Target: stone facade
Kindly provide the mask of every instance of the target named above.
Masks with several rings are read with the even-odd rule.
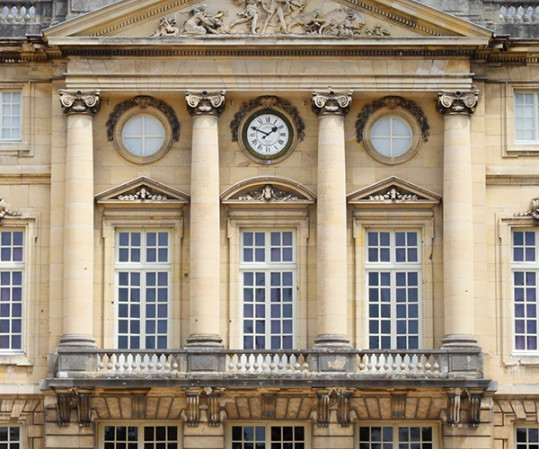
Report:
[[[84,448],[107,449],[176,448],[280,449],[442,449],[532,449],[539,443],[538,326],[535,277],[539,272],[538,224],[539,146],[539,3],[384,0],[214,0],[207,2],[164,0],[39,0],[14,2],[0,6],[0,124],[0,439],[1,449]]]

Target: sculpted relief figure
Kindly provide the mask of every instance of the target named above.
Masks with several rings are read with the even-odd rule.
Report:
[[[176,20],[171,18],[162,18],[157,29],[150,37],[166,37],[184,35],[217,35],[230,34],[269,35],[273,34],[290,35],[299,35],[353,37],[357,36],[382,37],[391,35],[386,29],[379,25],[367,28],[365,23],[363,14],[353,9],[330,3],[317,0],[232,0],[236,6],[242,8],[240,12],[235,13],[237,17],[224,23],[225,11],[209,12],[206,4],[202,3],[190,8],[184,12],[178,13],[189,15],[183,24],[177,25]]]

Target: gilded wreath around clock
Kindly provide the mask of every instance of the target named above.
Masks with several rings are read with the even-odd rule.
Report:
[[[241,126],[241,135],[240,144],[247,154],[256,160],[266,163],[272,163],[281,160],[290,154],[297,142],[297,134],[290,118],[283,112],[279,110],[271,108],[262,108],[254,111],[245,118]]]

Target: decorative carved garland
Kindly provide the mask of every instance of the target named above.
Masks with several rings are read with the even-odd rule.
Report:
[[[174,111],[167,103],[149,96],[142,95],[140,96],[136,96],[116,105],[109,117],[106,124],[107,128],[107,137],[108,141],[112,141],[114,136],[114,129],[120,117],[128,110],[135,107],[139,107],[142,109],[149,107],[153,107],[161,111],[167,118],[172,129],[173,140],[178,141],[180,136],[180,124]]]
[[[251,111],[261,106],[266,108],[279,107],[289,114],[293,122],[297,132],[298,139],[302,141],[305,136],[304,130],[305,126],[303,121],[296,107],[286,100],[280,98],[275,96],[263,96],[256,98],[247,103],[243,103],[238,112],[234,116],[234,118],[230,124],[230,128],[232,133],[232,141],[234,142],[238,141],[239,127],[246,115]]]
[[[361,142],[363,138],[363,133],[366,122],[373,113],[384,107],[391,109],[402,108],[410,112],[418,122],[421,129],[422,137],[424,142],[428,141],[429,133],[429,125],[427,119],[422,110],[416,103],[411,100],[407,100],[401,97],[395,96],[386,96],[364,107],[359,114],[355,125],[356,129],[357,141]]]

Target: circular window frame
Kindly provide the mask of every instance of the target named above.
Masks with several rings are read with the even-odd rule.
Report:
[[[138,164],[149,164],[155,162],[163,157],[171,148],[173,140],[173,131],[167,116],[160,110],[152,106],[148,106],[144,108],[138,107],[132,108],[122,114],[115,126],[114,130],[113,139],[116,148],[122,157],[131,162]],[[139,156],[132,153],[124,144],[122,135],[124,127],[128,121],[138,115],[149,115],[158,120],[164,128],[164,138],[163,143],[157,151],[151,155],[147,156]]]
[[[363,143],[369,155],[379,162],[389,165],[397,165],[408,161],[414,157],[420,148],[422,141],[422,131],[415,117],[408,111],[400,107],[395,108],[383,107],[374,112],[366,121],[363,136]],[[375,147],[371,140],[371,132],[374,125],[379,119],[392,116],[396,117],[404,121],[410,128],[412,132],[412,140],[410,145],[406,152],[399,156],[395,157],[386,156],[380,153]]]

